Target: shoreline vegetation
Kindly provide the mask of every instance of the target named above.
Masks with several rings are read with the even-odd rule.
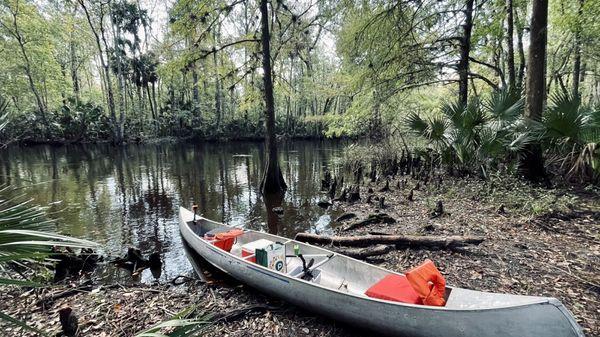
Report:
[[[145,144],[149,145],[156,144],[179,143],[183,144],[203,142],[217,143],[220,142],[265,142],[264,136],[248,136],[232,135],[228,136],[224,135],[222,136],[197,136],[175,137],[170,136],[153,138],[142,138],[125,140],[122,145],[141,144]],[[27,146],[46,145],[56,146],[71,145],[98,144],[113,144],[112,140],[66,140],[62,139],[46,140],[24,139],[4,144],[4,146],[15,145],[29,147]],[[343,136],[337,137],[315,136],[298,136],[278,135],[277,139],[283,141],[310,140],[331,140],[335,141],[352,140],[362,141],[360,137],[349,137]]]

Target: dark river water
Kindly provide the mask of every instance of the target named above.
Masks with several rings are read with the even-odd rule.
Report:
[[[178,206],[190,207],[195,201],[199,206],[199,210],[206,218],[291,237],[300,231],[330,232],[330,220],[338,214],[337,209],[321,209],[316,203],[325,196],[320,190],[320,181],[325,168],[336,173],[344,144],[338,141],[291,141],[280,144],[280,162],[288,188],[282,202],[283,214],[275,219],[267,214],[265,203],[259,190],[264,154],[263,144],[258,142],[244,142],[144,145],[131,145],[120,148],[102,145],[11,147],[0,152],[0,184],[23,188],[18,193],[34,199],[35,203],[50,206],[51,216],[56,219],[56,232],[92,240],[102,244],[104,253],[112,257],[123,255],[129,246],[138,247],[146,254],[159,251],[164,261],[160,277],[145,270],[140,281],[147,282],[156,279],[169,280],[180,274],[188,274],[192,269],[183,250],[183,244],[178,229]],[[107,267],[102,276],[108,279],[123,277],[122,272]]]

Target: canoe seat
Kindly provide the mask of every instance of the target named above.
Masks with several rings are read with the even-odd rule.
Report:
[[[393,274],[389,274],[368,289],[365,294],[370,297],[392,301],[416,304],[423,304],[420,296],[415,291],[405,276]]]

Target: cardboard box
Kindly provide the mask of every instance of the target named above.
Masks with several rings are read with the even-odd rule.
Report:
[[[256,250],[264,248],[274,243],[270,240],[262,239],[259,240],[253,241],[246,244],[242,246],[242,257],[245,257],[250,256],[256,254]],[[254,256],[247,259],[247,260],[251,262],[256,263],[256,257]]]
[[[256,259],[257,263],[270,269],[285,273],[287,272],[286,261],[285,249],[285,245],[279,243],[275,243],[263,248],[256,250]]]

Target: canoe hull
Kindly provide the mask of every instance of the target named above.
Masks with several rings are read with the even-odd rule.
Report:
[[[537,337],[578,337],[583,335],[565,307],[557,300],[543,303],[496,309],[476,310],[453,310],[424,306],[405,305],[393,302],[376,300],[369,298],[349,295],[345,293],[322,287],[263,268],[236,258],[199,238],[182,219],[180,223],[180,230],[183,237],[193,250],[209,262],[244,283],[261,291],[283,299],[301,307],[362,328],[375,330],[388,335],[412,337]]]

